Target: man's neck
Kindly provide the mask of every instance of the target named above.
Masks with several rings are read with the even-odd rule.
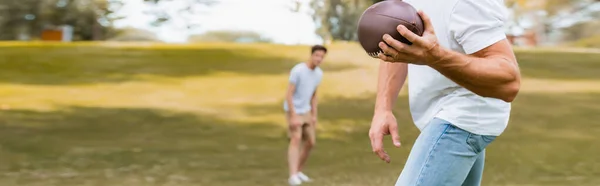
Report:
[[[308,65],[306,66],[313,70],[317,67],[311,62],[309,61],[304,64]]]

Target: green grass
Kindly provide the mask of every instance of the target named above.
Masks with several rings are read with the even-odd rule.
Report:
[[[39,43],[0,43],[0,186],[43,186],[107,185],[116,186],[161,185],[252,186],[285,185],[287,176],[285,122],[281,106],[289,69],[296,63],[306,59],[309,51],[307,46],[249,45],[236,44],[168,45],[129,44],[121,46],[108,43],[53,44]],[[483,185],[600,185],[600,149],[597,144],[599,140],[600,102],[600,54],[529,50],[517,50],[524,81],[522,91],[514,104],[510,124],[505,133],[489,146]],[[402,91],[396,110],[403,147],[394,149],[387,137],[386,149],[392,156],[392,164],[386,164],[372,154],[367,134],[373,107],[377,65],[376,61],[364,55],[357,44],[334,44],[324,64],[325,75],[320,94],[320,110],[317,146],[310,158],[305,172],[316,180],[312,185],[334,186],[392,185],[400,172],[418,131],[411,122],[407,107],[406,90]]]
[[[596,35],[591,37],[582,39],[571,43],[572,46],[579,47],[599,48],[600,48],[600,35]]]

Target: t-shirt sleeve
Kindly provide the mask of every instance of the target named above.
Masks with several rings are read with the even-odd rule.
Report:
[[[291,72],[290,70],[289,83],[294,84],[294,85],[298,83],[300,76],[299,78],[299,73],[297,69],[298,68],[292,68]]]
[[[319,67],[318,73],[319,71],[318,78],[318,83],[316,84],[321,84],[323,77],[323,72]]]
[[[459,0],[454,8],[449,21],[450,25],[449,27],[451,35],[463,49],[466,54],[472,54],[493,44],[507,37],[504,30],[504,25],[507,15],[507,10],[502,0]]]

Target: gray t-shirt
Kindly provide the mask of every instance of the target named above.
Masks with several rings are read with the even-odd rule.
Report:
[[[306,63],[299,63],[292,68],[290,74],[289,78],[289,82],[295,85],[296,89],[292,96],[292,100],[293,104],[296,114],[303,114],[309,112],[311,109],[310,101],[316,89],[320,83],[322,78],[323,72],[319,67],[312,69],[309,68]],[[287,100],[284,100],[284,110],[288,112],[288,107]]]

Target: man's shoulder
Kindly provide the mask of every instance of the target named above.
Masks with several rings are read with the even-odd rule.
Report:
[[[317,67],[316,70],[318,75],[321,76],[323,75],[323,70],[319,67]]]
[[[303,70],[301,69],[305,66],[304,62],[300,62],[296,64],[292,67],[291,71],[292,69],[292,71]]]
[[[291,68],[290,72],[291,74],[298,73],[302,70],[302,63],[299,63],[295,65]]]

